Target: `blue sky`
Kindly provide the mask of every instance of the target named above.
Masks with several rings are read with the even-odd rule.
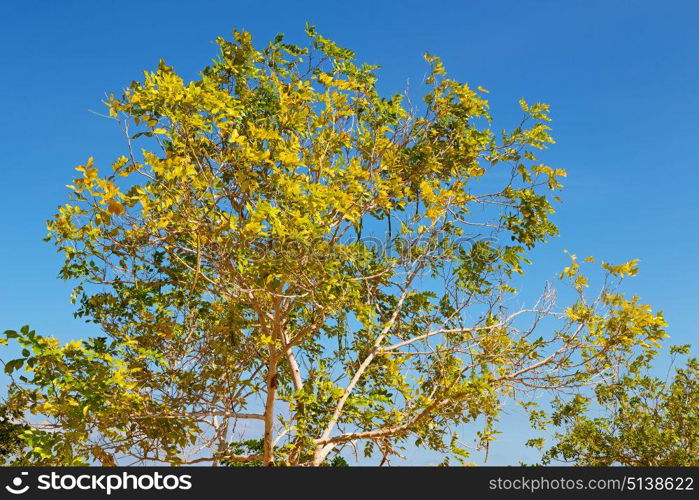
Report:
[[[420,82],[426,67],[421,55],[427,50],[442,57],[450,76],[489,89],[493,114],[501,127],[515,125],[520,117],[517,99],[550,103],[556,144],[544,155],[547,162],[570,173],[555,218],[562,235],[532,254],[534,262],[526,282],[537,290],[565,264],[564,248],[585,256],[592,254],[613,262],[641,258],[641,273],[626,288],[665,312],[673,343],[694,343],[699,299],[699,250],[697,189],[699,185],[699,29],[699,3],[688,1],[488,1],[431,2],[230,1],[6,2],[0,9],[1,186],[0,210],[0,328],[16,328],[27,322],[42,333],[66,339],[91,335],[92,327],[73,320],[68,285],[55,279],[62,258],[45,242],[45,221],[65,199],[74,167],[94,155],[97,164],[106,165],[122,153],[123,141],[114,124],[88,111],[104,111],[100,102],[106,93],[117,93],[162,58],[186,77],[192,77],[216,54],[213,39],[238,27],[248,29],[261,44],[280,32],[300,42],[306,20],[317,25],[320,32],[357,52],[358,59],[382,66],[380,79],[387,94],[403,90],[407,81]],[[503,438],[490,451],[491,464],[510,463],[533,458],[522,446],[522,419],[514,415],[502,423]],[[415,456],[412,463],[423,463],[427,458]]]

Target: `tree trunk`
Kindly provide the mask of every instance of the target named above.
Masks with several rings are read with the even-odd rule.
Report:
[[[265,406],[264,421],[264,433],[263,456],[263,462],[264,466],[274,466],[273,444],[274,436],[274,408],[276,395],[276,391],[278,383],[277,362],[278,361],[276,353],[272,347],[270,350],[270,356],[268,364],[268,372],[266,381],[267,389],[267,397]]]

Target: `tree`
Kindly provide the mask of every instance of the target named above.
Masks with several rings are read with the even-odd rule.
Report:
[[[623,465],[628,466],[699,466],[699,363],[696,358],[690,358],[684,367],[676,370],[671,382],[649,375],[650,358],[640,357],[634,363],[610,380],[595,387],[595,398],[579,395],[567,402],[557,400],[551,421],[563,430],[555,435],[555,444],[544,453],[544,463],[549,464],[554,461],[560,461],[589,466]],[[672,347],[673,354],[688,354],[688,346]]]
[[[24,443],[21,438],[22,434],[29,428],[26,424],[21,423],[22,417],[22,409],[12,408],[5,403],[0,403],[0,466],[14,461],[22,456],[24,449]]]
[[[462,423],[482,422],[475,445],[488,446],[503,402],[535,387],[553,391],[588,383],[593,376],[626,359],[637,348],[651,349],[664,336],[662,315],[606,286],[592,302],[583,294],[588,282],[575,259],[562,275],[580,294],[570,309],[556,309],[552,287],[532,307],[509,311],[506,304],[516,291],[511,281],[525,269],[527,251],[558,232],[549,215],[564,171],[541,164],[535,154],[550,143],[548,105],[520,102],[524,118],[514,130],[497,134],[491,130],[486,91],[449,79],[439,58],[426,54],[430,69],[422,104],[413,106],[405,96],[380,97],[375,66],[356,64],[354,54],[307,27],[309,48],[286,44],[281,35],[258,51],[247,32],[236,32],[233,41],[218,39],[219,57],[189,84],[164,63],[106,104],[127,137],[126,154],[116,160],[109,175],[101,175],[92,158],[79,168],[70,199],[49,222],[49,236],[66,256],[60,277],[78,282],[74,295],[78,316],[95,323],[105,336],[64,345],[26,329],[5,332],[24,348],[23,355],[5,366],[10,375],[27,366],[11,396],[43,420],[22,436],[35,463],[137,462],[321,465],[358,446],[387,464],[408,442],[458,458],[468,455],[455,430]],[[634,263],[605,267],[613,280],[637,272]],[[250,451],[250,438],[262,440],[259,452]]]

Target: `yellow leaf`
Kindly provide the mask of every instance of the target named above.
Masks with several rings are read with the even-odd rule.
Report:
[[[125,209],[123,205],[118,201],[111,198],[108,202],[108,210],[111,214],[116,215],[121,215],[125,213]]]
[[[289,151],[283,151],[283,152],[279,154],[279,158],[283,163],[287,164],[294,165],[298,164],[298,157],[296,153]]]
[[[259,233],[262,228],[262,224],[260,222],[256,221],[251,221],[246,224],[244,228],[246,232],[255,233],[255,234]]]

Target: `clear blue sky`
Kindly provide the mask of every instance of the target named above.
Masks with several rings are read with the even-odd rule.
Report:
[[[27,322],[41,332],[65,339],[90,335],[94,329],[73,319],[68,285],[55,279],[61,260],[51,245],[42,242],[46,220],[65,199],[74,167],[93,155],[98,165],[105,165],[122,153],[122,138],[114,124],[87,111],[102,111],[103,94],[118,91],[163,59],[190,78],[216,54],[212,40],[239,27],[250,30],[260,43],[280,32],[301,41],[306,20],[318,26],[320,32],[355,50],[361,60],[381,65],[382,88],[388,93],[403,90],[407,80],[420,81],[426,68],[421,56],[425,49],[442,57],[451,76],[489,89],[493,113],[499,125],[513,125],[520,116],[516,100],[543,101],[552,105],[556,143],[546,154],[546,161],[569,172],[556,220],[563,234],[535,254],[528,283],[537,289],[564,264],[562,249],[615,261],[641,258],[641,273],[628,287],[666,314],[674,343],[695,342],[699,295],[699,237],[697,233],[699,173],[699,3],[690,1],[401,1],[147,1],[5,2],[0,9],[1,192],[0,203],[0,328],[15,328]],[[522,418],[513,415],[503,423],[503,439],[490,450],[491,464],[511,463],[532,458],[522,447]],[[415,455],[413,464],[428,460]]]

